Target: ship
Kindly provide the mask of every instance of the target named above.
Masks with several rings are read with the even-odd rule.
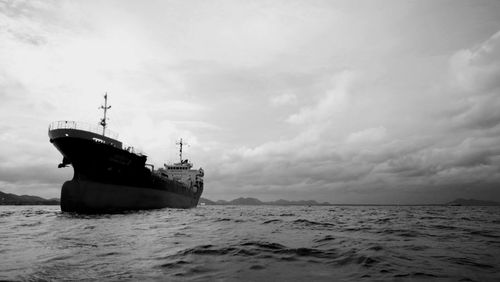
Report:
[[[62,161],[57,167],[62,168],[72,165],[74,173],[72,179],[63,183],[61,190],[60,204],[62,212],[73,212],[86,214],[101,213],[113,213],[126,211],[167,208],[180,208],[184,209],[196,207],[203,191],[203,182],[204,172],[202,168],[193,169],[193,164],[182,156],[185,143],[181,138],[179,142],[179,162],[164,165],[157,169],[151,164],[147,163],[147,155],[131,146],[126,146],[118,139],[118,135],[107,128],[108,123],[107,112],[111,107],[108,103],[107,92],[104,96],[104,104],[99,108],[103,110],[103,116],[95,126],[86,123],[62,120],[50,123],[48,130],[49,140],[62,155]]]

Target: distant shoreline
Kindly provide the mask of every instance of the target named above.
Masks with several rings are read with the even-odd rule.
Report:
[[[373,207],[382,206],[464,206],[500,206],[500,202],[471,199],[464,199],[460,198],[447,203],[437,204],[334,204],[326,202],[321,203],[314,200],[308,200],[292,201],[280,199],[281,200],[264,202],[258,199],[248,197],[246,198],[242,197],[229,201],[220,200],[214,201],[201,197],[199,205],[237,206],[341,206],[375,206]],[[60,205],[59,199],[45,199],[41,197],[28,195],[17,195],[9,193],[0,192],[0,205],[18,206],[29,205]]]
[[[200,204],[211,205],[235,205],[239,206],[244,205],[275,206],[500,206],[499,202],[490,201],[486,201],[471,199],[457,199],[453,201],[445,203],[439,204],[334,204],[326,202],[320,203],[313,200],[290,201],[281,199],[276,201],[263,202],[258,199],[254,198],[239,198],[229,201],[217,200],[219,201],[212,201],[205,198],[200,198]]]
[[[13,206],[26,205],[59,205],[60,203],[59,199],[45,199],[41,197],[28,195],[17,195],[9,193],[5,193],[0,191],[0,205],[9,205]]]

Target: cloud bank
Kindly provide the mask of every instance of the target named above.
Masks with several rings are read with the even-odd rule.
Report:
[[[187,157],[206,170],[206,198],[229,199],[240,196],[255,196],[264,200],[289,199],[312,199],[337,203],[438,203],[461,197],[500,200],[500,125],[500,24],[498,3],[488,1],[472,4],[456,3],[453,8],[433,1],[402,3],[395,1],[383,8],[367,1],[354,6],[348,1],[311,3],[304,1],[267,3],[263,1],[168,2],[154,1],[144,4],[131,1],[84,2],[36,1],[0,3],[0,191],[56,197],[63,181],[71,177],[71,169],[56,169],[61,157],[48,141],[47,126],[51,121],[65,119],[98,123],[101,94],[108,92],[112,106],[110,125],[126,143],[142,149],[157,166],[177,158],[175,139],[182,138],[188,141]]]

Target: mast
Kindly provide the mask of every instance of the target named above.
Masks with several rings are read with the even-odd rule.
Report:
[[[182,137],[179,142],[175,143],[180,146],[179,156],[180,158],[180,162],[181,164],[183,160],[182,157],[182,151],[183,145],[187,145],[187,144],[183,142]]]
[[[103,128],[103,132],[102,135],[105,136],[105,131],[107,124],[106,120],[107,120],[106,116],[107,112],[107,110],[111,108],[111,105],[108,106],[107,103],[107,91],[104,96],[104,102],[105,100],[104,106],[102,105],[101,104],[100,109],[103,109],[104,112],[103,117],[100,122],[100,124]]]

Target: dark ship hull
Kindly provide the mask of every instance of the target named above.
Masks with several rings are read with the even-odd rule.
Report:
[[[56,126],[49,127],[49,134],[50,142],[63,154],[63,162],[58,166],[62,167],[72,164],[74,171],[73,179],[64,183],[61,192],[61,210],[67,212],[90,213],[105,213],[129,210],[168,208],[189,208],[196,207],[203,190],[203,181],[197,181],[189,185],[173,179],[169,179],[154,169],[152,165],[146,164],[147,156],[136,153],[130,148],[124,149],[120,141],[96,133],[78,129],[74,126],[59,122]]]
[[[189,208],[196,207],[198,202],[199,198],[180,194],[166,190],[154,189],[143,187],[138,187],[109,184],[83,180],[74,180],[64,182],[61,192],[61,210],[66,212],[89,213],[111,213],[132,210],[158,209],[167,207],[172,208]]]

